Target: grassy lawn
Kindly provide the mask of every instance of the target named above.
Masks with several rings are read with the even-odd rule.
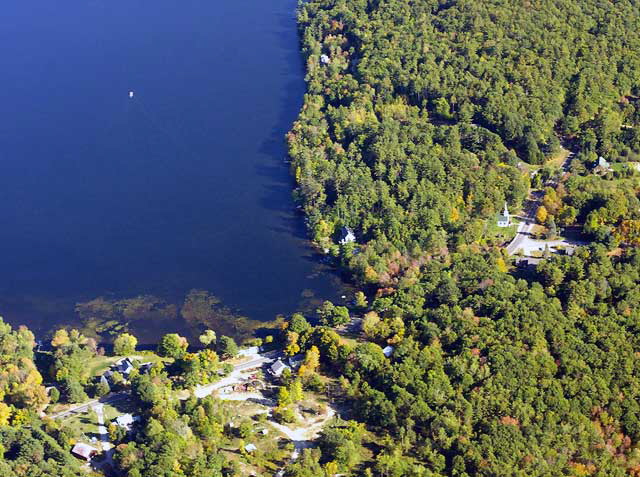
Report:
[[[118,357],[96,356],[87,362],[87,367],[88,367],[92,376],[97,376],[102,374],[113,364],[120,358]]]
[[[359,341],[358,336],[353,334],[348,334],[350,335],[339,335],[340,341],[340,343],[346,345],[353,346],[357,345]]]
[[[508,227],[498,227],[494,217],[487,219],[483,237],[484,242],[497,244],[501,243],[510,242],[515,237],[519,223],[517,219],[512,218],[512,225]]]
[[[75,414],[61,420],[61,423],[64,428],[70,430],[76,439],[80,441],[89,443],[91,438],[94,437],[98,438],[98,423],[96,414],[93,410],[89,410],[80,414]]]
[[[629,169],[636,171],[638,170],[637,167],[638,163],[636,162],[613,162],[615,163],[611,163],[611,168],[615,171],[621,172],[622,171]]]
[[[105,421],[106,427],[114,419],[124,414],[128,413],[136,415],[137,411],[139,412],[135,404],[132,400],[127,398],[128,399],[122,399],[110,404],[109,403],[105,404],[103,410]]]
[[[570,153],[568,149],[561,148],[559,152],[554,156],[547,161],[546,161],[544,165],[559,168]]]
[[[92,376],[99,376],[109,369],[109,367],[125,356],[96,356],[90,360],[87,364],[88,367]],[[158,363],[159,362],[163,362],[163,358],[154,353],[149,351],[146,351],[130,356],[133,361]]]
[[[545,226],[539,224],[535,224],[530,230],[530,235],[531,233],[532,238],[539,239],[541,240],[545,233],[546,233],[547,229]]]

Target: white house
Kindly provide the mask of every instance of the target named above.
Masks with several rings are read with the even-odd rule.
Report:
[[[507,207],[507,203],[505,202],[503,213],[498,215],[497,220],[497,226],[500,227],[508,227],[511,225],[511,221],[509,212]]]
[[[340,234],[339,243],[343,245],[345,244],[352,243],[356,241],[356,237],[352,229],[348,227],[342,227],[340,231]]]
[[[395,347],[388,345],[390,346],[386,346],[382,351],[386,358],[390,357],[393,354],[394,348]]]
[[[115,419],[114,421],[118,426],[123,428],[129,431],[133,423],[139,421],[140,418],[127,413],[120,416]]]
[[[257,346],[239,350],[237,355],[241,357],[253,357],[259,354],[259,347]]]

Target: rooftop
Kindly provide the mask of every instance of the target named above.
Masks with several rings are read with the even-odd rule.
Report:
[[[87,460],[90,460],[93,455],[98,454],[99,450],[87,444],[83,443],[76,443],[72,449],[71,452],[74,454]]]

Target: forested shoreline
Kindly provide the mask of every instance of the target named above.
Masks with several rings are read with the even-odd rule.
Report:
[[[638,338],[637,334],[639,269],[636,233],[639,206],[636,173],[629,168],[640,158],[640,10],[634,2],[554,1],[317,1],[300,4],[299,22],[309,84],[302,111],[288,138],[298,197],[305,211],[313,239],[374,294],[361,326],[370,343],[340,343],[320,349],[325,365],[341,378],[343,392],[355,414],[377,436],[374,457],[343,458],[339,471],[355,474],[397,476],[638,475]],[[513,261],[485,231],[505,202],[518,211],[532,186],[544,196],[540,223],[579,227],[593,243],[568,257],[548,257],[526,276],[517,272]],[[569,141],[577,156],[568,172],[546,162],[559,152],[561,141]],[[599,157],[617,166],[599,174],[592,171]],[[340,229],[352,229],[357,240],[340,244]],[[290,475],[314,475],[310,466],[299,465]],[[395,348],[389,358],[381,352],[386,345]]]
[[[292,477],[345,476],[425,477],[640,476],[640,167],[640,6],[631,1],[509,0],[312,0],[299,3],[298,20],[308,88],[300,115],[287,136],[297,200],[306,217],[312,241],[349,275],[358,289],[346,307],[324,301],[313,316],[298,314],[276,321],[266,337],[249,341],[271,356],[268,368],[237,382],[245,392],[261,379],[269,384],[262,394],[249,393],[247,408],[193,390],[227,379],[235,370],[238,347],[233,339],[205,328],[195,348],[175,332],[163,336],[155,352],[140,353],[135,336],[120,332],[108,357],[96,341],[76,330],[57,330],[49,351],[34,352],[34,335],[25,328],[14,329],[0,321],[0,474],[10,476],[85,475],[79,462],[69,457],[69,448],[83,438],[82,422],[68,425],[55,418],[58,408],[122,393],[140,420],[129,431],[110,423],[111,467],[99,463],[93,471],[107,475],[186,477],[226,477],[255,474]],[[590,243],[562,255],[546,253],[524,269],[504,248],[504,236],[494,232],[496,216],[506,204],[515,212],[532,198],[540,196],[536,219],[546,235],[562,227],[578,228]],[[285,425],[322,428],[304,446]],[[211,309],[211,299],[197,292],[189,310]],[[564,143],[576,157],[570,164],[556,161]]]

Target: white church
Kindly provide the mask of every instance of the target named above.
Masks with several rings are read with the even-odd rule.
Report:
[[[508,227],[511,225],[511,221],[509,212],[507,207],[507,203],[505,201],[504,208],[504,209],[501,215],[500,213],[497,218],[497,226],[500,227]]]

